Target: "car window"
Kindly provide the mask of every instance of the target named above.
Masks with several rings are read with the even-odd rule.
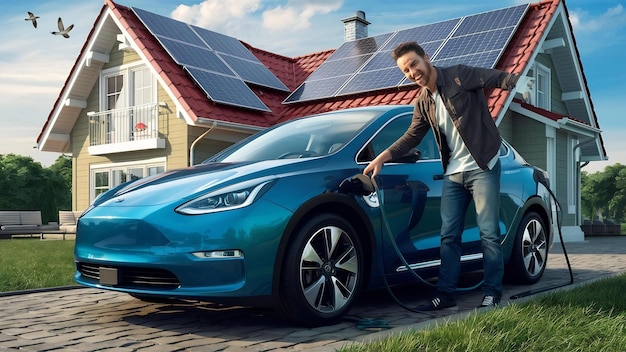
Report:
[[[360,153],[357,159],[358,162],[368,162],[381,153],[392,144],[400,137],[401,137],[410,125],[412,116],[411,114],[406,114],[398,117],[384,126]],[[421,152],[420,160],[435,160],[441,158],[431,129],[416,148]]]
[[[217,161],[224,162],[252,162],[266,160],[313,157],[322,156],[335,152],[350,141],[368,123],[383,112],[378,110],[360,110],[348,113],[344,112],[340,113],[335,112],[294,120],[266,130],[228,148],[205,162]]]

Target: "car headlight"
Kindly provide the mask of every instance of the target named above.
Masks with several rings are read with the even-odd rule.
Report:
[[[273,180],[258,180],[241,183],[214,191],[198,197],[179,206],[176,211],[183,214],[192,215],[204,214],[241,208],[249,205],[269,188],[273,184]]]

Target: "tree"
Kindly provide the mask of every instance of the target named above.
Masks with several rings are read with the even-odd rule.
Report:
[[[60,156],[50,168],[45,168],[39,163],[34,161],[31,157],[21,156],[13,154],[0,155],[0,210],[41,210],[43,224],[58,218],[58,210],[71,209],[71,160],[65,156]]]
[[[58,210],[72,210],[72,199],[71,195],[72,185],[72,164],[71,157],[64,155],[60,155],[48,169],[55,175],[62,179],[57,181],[58,182],[62,181],[64,186],[58,185],[57,192],[54,196],[57,201],[57,206]]]
[[[624,219],[626,210],[626,166],[619,163],[605,167],[604,171],[591,174],[583,171],[581,174],[581,203],[583,214],[587,216],[592,220],[598,215],[601,217],[605,215],[609,218],[615,220],[620,221]]]

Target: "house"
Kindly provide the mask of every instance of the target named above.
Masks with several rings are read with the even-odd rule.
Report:
[[[309,114],[366,105],[393,104],[411,104],[416,94],[416,88],[405,81],[389,55],[389,45],[402,39],[421,41],[436,66],[461,62],[492,67],[524,75],[514,93],[497,90],[486,91],[489,106],[502,135],[530,162],[548,171],[562,210],[563,237],[569,241],[581,240],[580,164],[592,161],[605,160],[607,156],[565,4],[562,0],[553,0],[501,9],[371,37],[367,35],[368,22],[363,11],[344,21],[344,44],[336,49],[291,58],[265,51],[225,35],[163,17],[141,9],[127,7],[106,0],[37,139],[39,150],[71,154],[73,170],[73,210],[83,210],[98,194],[126,181],[197,163],[236,141],[279,122]],[[469,44],[477,46],[455,47],[452,43]]]

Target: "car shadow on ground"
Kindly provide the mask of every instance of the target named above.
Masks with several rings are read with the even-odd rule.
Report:
[[[295,331],[293,330],[329,331],[346,328],[356,328],[355,319],[370,319],[383,320],[391,326],[411,324],[441,317],[456,313],[457,311],[450,311],[426,313],[417,313],[410,310],[429,299],[434,292],[434,288],[418,283],[392,286],[393,298],[386,288],[366,291],[362,293],[352,309],[341,322],[332,325],[310,328],[293,325],[286,321],[273,309],[223,305],[206,302],[179,300],[168,303],[147,303],[129,297],[124,307],[118,307],[120,313],[125,313],[120,318],[127,323],[146,327],[212,336],[223,330],[236,330],[239,338],[244,338],[247,332],[267,329]],[[503,303],[516,301],[515,296],[531,297],[549,288],[556,289],[570,284],[568,268],[547,268],[542,279],[535,285],[518,285],[504,283]],[[483,297],[480,287],[472,290],[456,293],[459,312],[473,310]],[[604,271],[573,269],[574,283],[606,275]],[[459,287],[468,287],[476,285],[483,278],[480,272],[463,274],[459,283]]]

